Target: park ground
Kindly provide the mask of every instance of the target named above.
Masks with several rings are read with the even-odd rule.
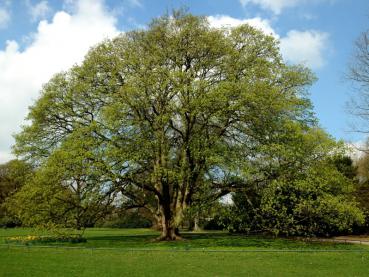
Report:
[[[9,244],[5,243],[6,237],[34,235],[38,232],[31,229],[0,229],[0,276],[369,276],[369,246],[365,245],[325,242],[311,242],[281,238],[270,238],[255,236],[234,235],[223,232],[201,232],[197,233],[183,232],[183,241],[171,242],[155,242],[158,232],[148,229],[99,229],[95,228],[84,231],[87,242],[75,244],[69,243],[58,243],[23,245]]]

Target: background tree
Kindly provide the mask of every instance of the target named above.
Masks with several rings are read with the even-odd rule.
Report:
[[[298,129],[290,129],[288,133],[282,134],[285,140],[281,145],[275,145],[271,161],[272,166],[268,165],[273,178],[250,186],[244,191],[239,191],[232,195],[234,204],[229,207],[227,212],[223,214],[220,220],[230,231],[245,232],[262,232],[287,235],[329,235],[352,232],[354,227],[361,225],[364,221],[364,216],[353,196],[354,189],[352,161],[343,155],[344,149],[341,145],[336,143],[322,131],[318,129],[311,129],[307,132],[302,132]]]
[[[339,155],[335,155],[331,157],[329,157],[329,159],[340,173],[341,173],[347,178],[353,181],[356,181],[358,173],[358,167],[355,163],[353,159],[345,153],[346,151]]]
[[[311,111],[311,105],[305,94],[306,88],[314,79],[306,68],[289,66],[282,61],[277,40],[247,25],[231,29],[215,29],[210,27],[207,18],[176,12],[172,15],[155,19],[146,30],[127,32],[112,40],[105,41],[91,50],[82,64],[66,72],[55,75],[44,87],[40,98],[31,109],[28,118],[31,123],[16,138],[15,153],[48,170],[57,170],[57,166],[49,166],[49,161],[58,152],[64,153],[68,144],[79,145],[83,141],[90,142],[83,151],[78,151],[74,159],[81,161],[83,170],[88,172],[87,176],[94,176],[94,192],[98,195],[108,188],[115,189],[129,205],[149,209],[162,228],[161,239],[173,240],[178,238],[177,229],[183,219],[184,211],[198,199],[202,201],[212,201],[228,193],[277,176],[268,169],[272,164],[274,144],[281,131],[291,125],[306,131],[316,123]],[[77,175],[73,174],[62,178],[65,183]]]
[[[75,133],[64,141],[62,146],[53,152],[48,158],[46,163],[39,167],[33,178],[30,178],[22,188],[12,197],[8,201],[7,206],[22,222],[24,226],[53,226],[72,227],[78,230],[93,226],[96,222],[105,218],[110,212],[112,208],[112,203],[116,196],[117,190],[111,187],[111,183],[109,179],[105,179],[97,163],[91,164],[90,156],[92,160],[98,153],[90,153],[91,145],[92,141],[88,137],[76,139],[77,133]]]
[[[352,114],[359,119],[359,122],[353,126],[354,131],[358,132],[367,133],[369,132],[369,128],[368,124],[369,120],[369,30],[363,32],[356,41],[354,47],[354,53],[346,76],[348,80],[352,81],[354,86],[355,92],[349,103],[349,109]]]
[[[355,91],[349,103],[349,110],[358,120],[353,126],[354,131],[366,134],[369,134],[369,124],[368,126],[369,118],[369,30],[365,30],[356,41],[354,45],[354,53],[346,76],[353,84]],[[369,208],[368,204],[369,202],[368,169],[368,145],[367,145],[358,150],[366,152],[357,162],[358,169],[357,173],[358,181],[355,194],[360,203],[360,205],[366,216],[366,224],[358,231],[368,231],[369,225]]]
[[[18,160],[13,160],[1,165],[0,166],[0,225],[8,226],[8,227],[20,224],[20,222],[15,218],[13,216],[6,207],[5,202],[21,189],[28,180],[32,178],[33,172],[32,167],[28,164],[22,161]]]
[[[358,227],[356,231],[362,233],[368,233],[369,231],[369,174],[369,157],[368,153],[364,153],[355,163],[357,168],[357,180],[356,184],[355,195],[360,205],[360,207],[363,211],[366,219],[364,225]]]

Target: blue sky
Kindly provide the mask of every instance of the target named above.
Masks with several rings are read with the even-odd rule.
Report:
[[[27,108],[38,96],[43,83],[47,82],[53,74],[82,61],[84,55],[89,48],[105,38],[114,37],[117,33],[144,27],[151,19],[177,8],[186,7],[194,14],[208,16],[212,26],[235,26],[242,23],[248,23],[280,39],[281,53],[288,63],[304,63],[314,71],[318,79],[310,91],[314,109],[322,127],[335,138],[355,142],[364,140],[363,135],[349,132],[349,116],[344,107],[352,90],[350,84],[342,79],[353,50],[353,43],[360,33],[369,28],[369,1],[365,0],[199,0],[171,0],[165,1],[141,0],[0,0],[0,163],[13,158],[10,148],[14,141],[11,134],[18,132],[27,112]]]

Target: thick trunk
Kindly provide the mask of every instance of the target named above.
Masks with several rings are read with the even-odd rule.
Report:
[[[178,228],[177,228],[173,226],[169,223],[164,223],[163,226],[162,231],[160,236],[160,240],[167,240],[169,241],[176,240],[180,239],[180,237],[178,233]]]
[[[157,239],[162,240],[166,240],[170,241],[175,240],[180,240],[181,238],[180,234],[179,233],[179,228],[178,228],[181,222],[182,212],[177,209],[176,212],[170,210],[169,205],[164,205],[164,206],[160,208],[161,212],[161,216],[159,222],[157,223],[161,223],[162,228],[160,237]]]

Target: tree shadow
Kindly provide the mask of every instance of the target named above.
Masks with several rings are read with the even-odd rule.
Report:
[[[296,242],[288,243],[288,241],[281,239],[274,239],[257,236],[253,236],[237,235],[224,232],[202,232],[198,233],[190,232],[180,232],[183,240],[175,241],[154,241],[158,235],[156,234],[118,235],[88,236],[88,244],[96,246],[106,246],[130,248],[163,248],[190,249],[229,248],[236,248],[240,247],[245,248],[274,248],[278,246],[281,248],[290,248],[292,244],[296,244]]]

